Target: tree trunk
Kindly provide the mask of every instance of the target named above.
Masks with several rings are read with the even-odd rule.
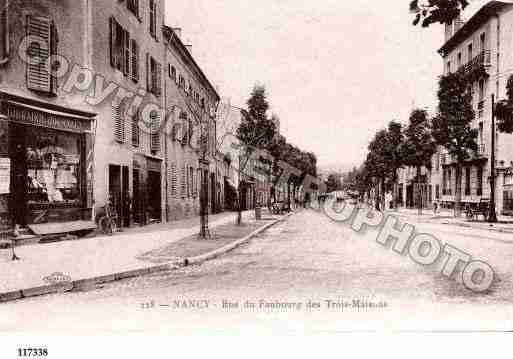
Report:
[[[378,211],[380,211],[380,180],[378,180],[375,187],[375,209]]]
[[[422,199],[421,182],[421,178],[420,180],[421,174],[421,166],[417,166],[416,170],[417,172],[417,201],[418,211],[418,215],[422,215]]]
[[[462,167],[460,162],[458,162],[456,166],[456,177],[455,196],[454,217],[460,217],[461,215],[461,200],[462,196],[461,187]]]

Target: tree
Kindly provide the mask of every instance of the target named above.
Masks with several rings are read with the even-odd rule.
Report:
[[[335,173],[330,173],[326,181],[327,190],[328,194],[329,192],[338,191],[342,189],[342,184],[341,177],[340,175]]]
[[[422,213],[422,204],[420,186],[421,169],[423,166],[427,168],[431,168],[431,158],[436,150],[436,145],[432,136],[429,118],[426,110],[420,109],[416,109],[412,111],[409,120],[409,124],[404,133],[404,141],[401,149],[404,164],[408,166],[416,167],[417,171],[417,181],[418,185],[417,194],[417,200],[419,215]]]
[[[457,72],[441,77],[439,81],[438,100],[439,100],[437,116],[432,121],[432,134],[437,144],[443,146],[456,161],[456,181],[455,204],[455,216],[459,217],[461,214],[461,189],[462,167],[463,163],[471,157],[470,151],[476,152],[478,147],[476,142],[477,134],[477,130],[471,128],[471,124],[474,117],[474,112],[472,106],[472,98],[469,87],[468,81],[463,73]]]
[[[387,161],[391,175],[390,180],[392,181],[393,191],[393,207],[396,208],[395,202],[397,195],[397,170],[403,166],[403,159],[401,151],[401,148],[404,138],[402,131],[402,125],[395,121],[391,121],[388,125],[388,129],[387,134],[388,140],[386,148],[384,150]]]
[[[241,110],[241,121],[237,129],[237,137],[241,142],[243,146],[243,154],[239,159],[239,174],[238,197],[238,209],[237,224],[241,224],[242,217],[241,198],[242,194],[241,181],[241,177],[251,157],[256,149],[263,150],[267,150],[271,144],[275,134],[275,125],[267,116],[267,112],[269,105],[267,100],[264,86],[256,85],[253,90],[247,102],[247,106],[248,110]]]
[[[367,169],[370,176],[376,180],[375,185],[375,206],[376,210],[380,211],[380,205],[383,201],[382,199],[385,180],[389,173],[389,170],[386,155],[386,151],[388,139],[387,131],[383,129],[377,132],[368,147],[369,151],[365,162],[365,166]]]
[[[461,12],[469,5],[469,0],[428,0],[424,1],[420,0],[411,0],[409,7],[410,11],[414,16],[413,25],[415,26],[419,24],[423,27],[428,27],[432,24],[436,23],[443,24],[449,24],[460,16]]]

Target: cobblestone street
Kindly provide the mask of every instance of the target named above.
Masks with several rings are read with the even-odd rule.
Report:
[[[513,253],[513,238],[510,234],[424,223],[418,224],[416,231],[435,235],[438,239],[489,263],[495,270],[499,280],[488,294],[473,293],[457,282],[444,277],[435,269],[425,268],[415,263],[407,256],[402,256],[376,243],[377,230],[370,230],[363,234],[353,232],[349,225],[333,222],[323,214],[304,209],[233,252],[204,264],[109,284],[95,290],[34,298],[0,305],[0,327],[4,330],[124,330],[143,330],[193,332],[216,328],[224,332],[272,330],[292,332],[363,330],[507,330],[512,328],[513,318],[511,264]],[[373,304],[373,308],[355,307],[353,300]]]

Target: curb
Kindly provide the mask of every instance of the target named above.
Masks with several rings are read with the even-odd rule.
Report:
[[[49,294],[86,290],[98,284],[108,283],[124,279],[133,278],[174,269],[188,265],[199,264],[211,259],[215,258],[232,250],[276,224],[284,221],[295,213],[291,212],[283,217],[267,224],[243,238],[217,249],[204,254],[175,261],[166,264],[119,272],[116,273],[58,283],[5,292],[0,293],[0,303]]]
[[[293,214],[293,213],[289,213],[283,217],[267,224],[251,233],[245,237],[242,238],[215,250],[208,252],[204,254],[192,257],[185,258],[183,262],[185,265],[189,265],[200,264],[208,260],[210,260],[233,250],[243,244],[247,242],[254,237],[280,222],[283,222]]]

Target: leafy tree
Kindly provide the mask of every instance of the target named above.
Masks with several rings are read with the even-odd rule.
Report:
[[[472,106],[472,99],[467,80],[464,74],[457,72],[441,77],[439,81],[438,100],[438,114],[432,121],[432,134],[437,144],[443,146],[456,161],[456,182],[455,205],[455,216],[461,216],[461,189],[462,167],[463,163],[471,157],[470,151],[476,152],[478,147],[476,142],[477,134],[477,130],[471,128],[471,124],[474,117],[474,112]]]
[[[256,149],[262,150],[266,150],[270,147],[275,134],[275,125],[267,116],[267,112],[269,104],[266,98],[265,87],[256,85],[253,90],[247,102],[247,106],[248,110],[241,110],[241,121],[237,130],[237,137],[243,145],[243,153],[240,160],[239,166],[239,170],[242,175],[251,157]],[[238,197],[238,212],[237,223],[241,224],[241,197],[242,193],[241,188],[241,184],[239,183]],[[241,176],[239,174],[239,181]]]
[[[428,27],[432,24],[436,23],[443,24],[449,24],[457,18],[458,18],[461,13],[469,4],[469,0],[411,0],[409,7],[410,11],[415,17],[413,23],[415,26],[419,24],[423,27]]]
[[[422,109],[416,109],[412,111],[409,120],[409,124],[404,133],[404,141],[401,149],[404,164],[408,166],[416,167],[417,173],[418,188],[417,192],[418,198],[418,204],[419,214],[422,214],[422,208],[420,186],[421,169],[423,166],[427,168],[431,168],[431,159],[436,150],[436,144],[432,136],[430,122],[428,116],[427,111]]]
[[[327,190],[328,194],[329,192],[338,191],[342,189],[342,184],[341,177],[340,175],[335,173],[330,173],[326,181]]]

